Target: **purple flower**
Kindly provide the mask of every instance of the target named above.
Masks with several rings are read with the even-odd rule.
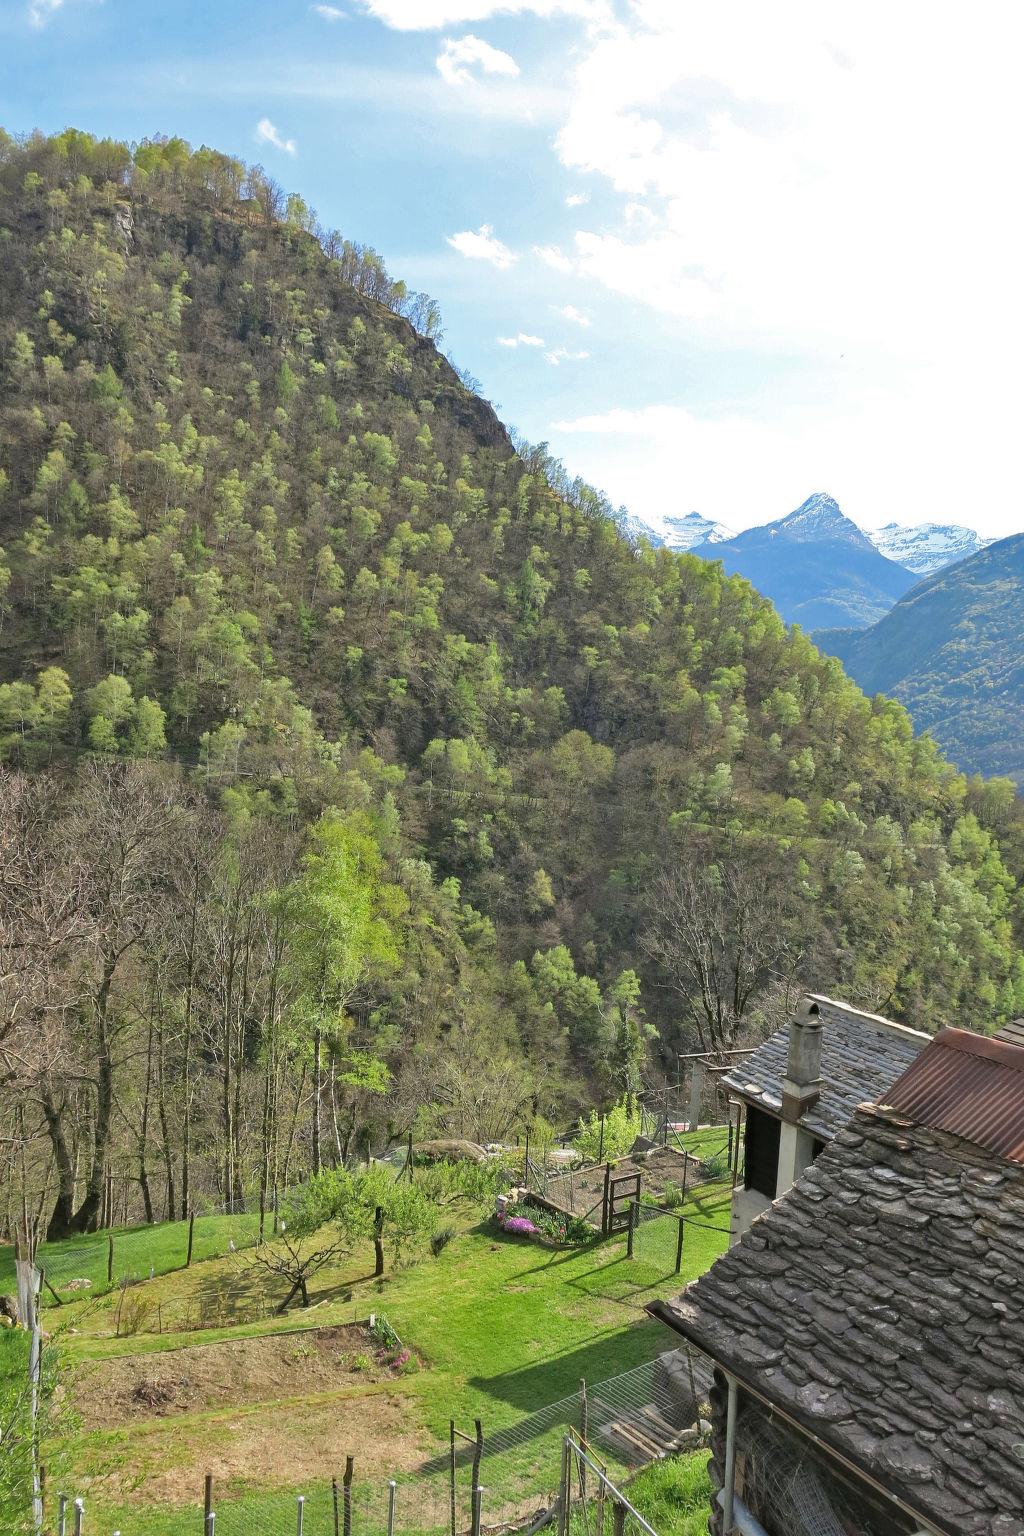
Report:
[[[511,1217],[506,1220],[505,1225],[505,1231],[525,1235],[530,1235],[536,1233],[538,1229],[532,1222],[523,1217]]]

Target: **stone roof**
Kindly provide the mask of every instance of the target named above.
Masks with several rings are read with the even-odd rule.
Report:
[[[930,1041],[931,1036],[821,996],[811,995],[822,1022],[821,1094],[798,1123],[821,1140],[829,1141],[849,1119],[859,1104],[880,1099]],[[753,1105],[776,1115],[781,1114],[789,1041],[789,1028],[786,1024],[720,1080],[724,1088]]]
[[[889,1107],[862,1106],[810,1169],[707,1273],[672,1303],[651,1304],[654,1312],[772,1404],[949,1536],[1020,1536],[1024,1525],[1024,1316],[1024,1167],[947,1131],[913,1121]]]

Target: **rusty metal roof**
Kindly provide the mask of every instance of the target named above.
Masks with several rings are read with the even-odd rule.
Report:
[[[944,1029],[883,1096],[881,1102],[919,1124],[956,1135],[1011,1162],[1024,1164],[1024,1046],[958,1029]]]

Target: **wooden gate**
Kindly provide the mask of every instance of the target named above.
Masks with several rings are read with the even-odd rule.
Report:
[[[629,1228],[631,1206],[639,1201],[641,1188],[641,1175],[638,1169],[616,1175],[610,1163],[606,1168],[602,1224],[602,1234],[606,1237]]]

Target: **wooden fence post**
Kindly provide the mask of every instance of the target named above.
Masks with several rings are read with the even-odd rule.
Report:
[[[338,1483],[336,1477],[332,1477],[333,1524],[334,1536],[340,1536],[339,1497]]]
[[[408,1135],[407,1152],[407,1160],[406,1165],[410,1184],[414,1181],[413,1135],[411,1130]]]
[[[114,1251],[114,1241],[112,1232],[108,1232],[108,1250],[107,1281],[108,1285],[112,1283],[113,1275]]]
[[[634,1240],[639,1202],[634,1198],[630,1203],[627,1233],[627,1258],[632,1259],[634,1255]]]
[[[681,1274],[683,1252],[685,1225],[685,1218],[679,1215],[678,1220],[678,1230],[675,1267],[675,1275]]]
[[[613,1530],[614,1536],[623,1536],[624,1531],[626,1511],[625,1506],[618,1502],[614,1504],[613,1517]]]
[[[605,1169],[602,1215],[602,1236],[607,1237],[610,1232],[610,1221],[609,1198],[611,1171],[611,1164],[607,1163]]]
[[[188,1230],[187,1252],[185,1268],[190,1267],[192,1261],[194,1228],[195,1215],[194,1210],[190,1212]]]
[[[374,1277],[381,1277],[384,1273],[385,1263],[383,1243],[384,1211],[382,1206],[376,1206],[374,1215],[373,1238],[375,1254],[375,1264]]]
[[[602,1113],[600,1121],[599,1150],[598,1148],[598,1162],[602,1162],[604,1155],[605,1129],[605,1115]]]
[[[204,1531],[208,1528],[212,1508],[212,1502],[213,1480],[212,1474],[206,1473],[204,1483]]]
[[[483,1449],[483,1433],[481,1420],[477,1418],[474,1422],[475,1430],[475,1441],[472,1470],[471,1513],[471,1536],[480,1536],[481,1524],[481,1508],[480,1471]]]
[[[353,1456],[347,1456],[345,1471],[343,1479],[343,1536],[351,1536],[352,1524],[352,1484],[354,1472],[354,1460]]]

